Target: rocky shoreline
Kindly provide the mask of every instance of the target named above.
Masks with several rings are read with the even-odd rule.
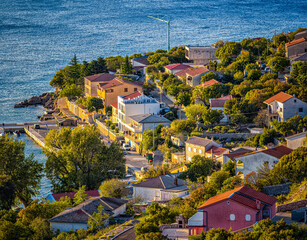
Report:
[[[15,104],[14,107],[15,108],[21,108],[26,107],[32,105],[43,105],[44,108],[49,109],[54,109],[55,107],[55,101],[57,97],[57,94],[53,92],[48,92],[44,93],[39,96],[34,96],[21,102]]]

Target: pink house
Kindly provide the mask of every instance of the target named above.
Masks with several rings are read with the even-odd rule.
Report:
[[[188,222],[189,230],[189,235],[198,235],[203,231],[205,232],[212,228],[223,228],[223,229],[235,231],[252,226],[257,222],[263,219],[274,217],[276,213],[276,206],[275,206],[277,199],[261,192],[256,191],[248,187],[243,186],[212,197],[199,207],[197,213],[190,218]]]

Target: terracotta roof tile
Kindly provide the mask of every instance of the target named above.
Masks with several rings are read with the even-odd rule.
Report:
[[[262,150],[262,152],[275,157],[279,159],[283,157],[285,155],[287,155],[291,153],[292,151],[293,150],[289,148],[281,145],[279,146],[278,146],[274,148],[270,149]]]
[[[122,97],[124,99],[132,99],[138,97],[142,95],[143,94],[138,91],[135,92],[130,94]]]
[[[124,84],[122,83],[123,82],[118,80],[120,79],[115,78],[108,82],[99,83],[99,87],[102,89],[106,89],[120,85]]]
[[[173,64],[165,66],[166,69],[173,70],[182,70],[190,68],[190,66],[178,63],[179,64]]]
[[[173,75],[175,75],[180,78],[182,78],[186,76],[186,73],[192,69],[194,68],[191,67],[189,68],[188,68],[184,70],[178,72]]]
[[[190,69],[185,73],[187,74],[193,77],[194,77],[209,71],[207,68],[203,67],[198,67],[200,68]]]
[[[288,43],[286,43],[286,47],[290,47],[297,44],[307,41],[307,39],[303,37],[292,41]]]
[[[84,78],[92,82],[100,82],[109,81],[117,77],[116,76],[116,75],[111,74],[107,73],[103,73],[94,75],[88,76],[87,76]]]
[[[111,104],[111,106],[117,109],[118,109],[118,102],[114,102],[116,103]]]
[[[277,200],[275,197],[272,197],[261,192],[257,191],[254,190],[246,186],[242,186],[244,187],[239,187],[221,194],[219,194],[215,196],[210,198],[197,209],[202,209],[211,205],[222,201],[227,199],[231,199],[249,207],[257,209],[256,202],[256,200],[262,201],[260,207],[263,207],[265,203],[266,204],[270,205],[274,205]]]
[[[206,88],[211,86],[215,84],[222,84],[222,83],[214,79],[212,79],[208,81],[200,84],[197,86],[201,86]]]
[[[280,102],[282,103],[288,100],[293,97],[293,96],[283,92],[279,92],[279,93],[273,96],[265,101],[264,102],[264,103],[269,104],[274,101]]]
[[[239,149],[234,151],[226,154],[224,155],[226,156],[233,160],[234,158],[244,155],[244,154],[252,152],[252,151],[248,149],[241,148]]]
[[[211,153],[216,156],[220,156],[221,155],[227,151],[228,151],[228,149],[220,147],[212,146],[214,147],[212,147],[208,150],[205,152],[211,154]]]

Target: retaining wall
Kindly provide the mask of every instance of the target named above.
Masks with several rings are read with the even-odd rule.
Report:
[[[305,200],[302,200],[286,204],[278,205],[276,211],[277,212],[283,212],[295,210],[303,207],[307,206],[307,199],[303,199]]]

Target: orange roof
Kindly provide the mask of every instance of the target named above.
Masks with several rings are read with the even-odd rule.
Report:
[[[142,95],[143,94],[138,91],[135,92],[122,97],[123,99],[128,100],[129,98],[129,100],[137,97]]]
[[[118,109],[118,102],[114,102],[116,103],[111,104],[111,106],[117,109]]]
[[[91,82],[102,82],[109,81],[117,77],[116,76],[116,75],[111,74],[107,73],[103,73],[94,75],[88,76],[86,76],[85,79],[89,80]]]
[[[296,40],[294,40],[288,43],[286,43],[286,47],[289,47],[303,42],[307,41],[307,39],[303,37],[301,38],[300,38]]]
[[[170,70],[183,70],[189,68],[190,68],[190,66],[178,63],[179,64],[173,64],[165,66],[165,68],[169,69]]]
[[[206,88],[207,87],[209,87],[215,84],[222,84],[222,83],[214,79],[212,79],[208,81],[200,84],[197,86],[202,86]]]
[[[242,186],[237,188],[236,188],[232,190],[222,193],[210,198],[199,207],[198,209],[200,209],[210,205],[221,201],[227,199],[233,194],[238,191],[242,188]]]
[[[125,84],[125,83],[134,85],[138,86],[142,86],[136,82],[134,82],[126,80],[119,78],[115,78],[111,80],[106,82],[99,83],[99,87],[102,89],[106,89],[120,85]]]
[[[175,76],[182,78],[186,76],[186,73],[192,69],[194,68],[191,67],[189,68],[188,68],[184,70],[178,72],[173,75],[177,75]]]
[[[265,101],[264,102],[264,103],[269,104],[274,101],[280,102],[282,103],[288,100],[293,97],[293,96],[283,92],[281,92],[277,94],[270,98]]]
[[[208,68],[202,67],[198,67],[200,68],[190,69],[185,73],[193,77],[197,76],[210,70],[206,69]]]

